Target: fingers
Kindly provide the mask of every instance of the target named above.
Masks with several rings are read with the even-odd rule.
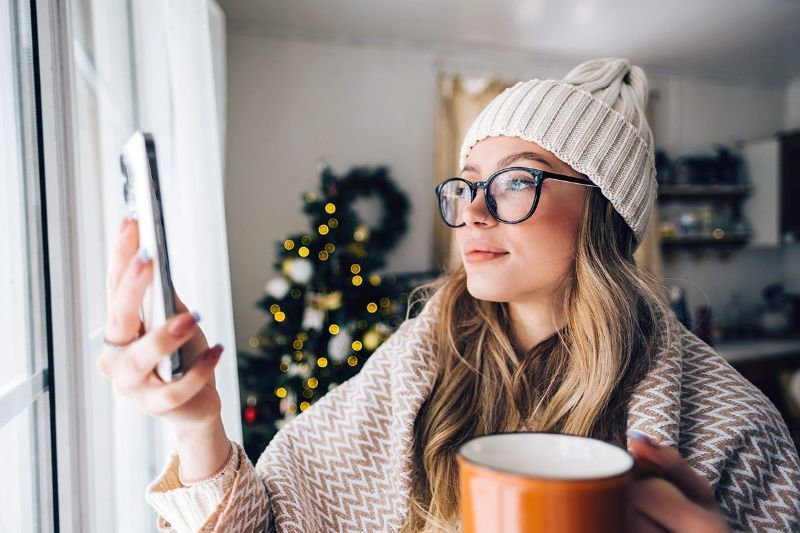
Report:
[[[692,502],[672,483],[662,478],[650,478],[633,483],[630,500],[631,521],[646,524],[651,530],[657,525],[667,531],[719,532],[723,530],[716,514]],[[638,527],[630,530],[639,531]]]
[[[630,507],[626,519],[626,531],[638,533],[670,533],[670,531],[652,519],[635,508]]]
[[[179,312],[186,312],[189,310],[188,309],[182,300],[178,297],[177,293],[173,290],[173,297],[175,302],[176,310]]]
[[[113,380],[116,388],[121,394],[132,395],[151,378],[158,379],[153,376],[153,370],[165,357],[172,353],[194,336],[199,316],[195,313],[183,313],[170,318],[163,326],[135,341],[125,350],[121,352],[103,351],[97,364],[98,371],[105,376]]]
[[[629,433],[629,449],[639,463],[643,463],[646,467],[657,470],[673,483],[691,500],[707,508],[715,508],[717,504],[714,493],[709,483],[695,472],[681,456],[677,449],[672,447],[659,445],[647,436],[634,431]]]
[[[130,369],[141,380],[150,375],[158,364],[167,356],[177,350],[193,336],[200,317],[198,313],[182,313],[169,319],[165,324],[132,345],[129,351]]]
[[[150,391],[147,395],[142,397],[140,403],[143,409],[156,416],[161,415],[182,405],[192,398],[213,378],[215,367],[221,356],[223,347],[220,343],[205,352],[201,358],[179,379],[170,383],[158,386]]]
[[[109,260],[107,275],[107,317],[104,334],[109,341],[121,343],[127,342],[139,337],[140,325],[138,310],[149,279],[137,279],[138,285],[130,286],[128,282],[134,267],[141,273],[141,263],[132,263],[132,259],[136,258],[136,252],[138,245],[138,223],[136,219],[125,217],[120,226],[120,232]],[[121,288],[123,293],[119,295]]]
[[[122,222],[120,226],[120,232],[110,258],[107,273],[107,291],[110,297],[115,290],[124,271],[131,258],[138,248],[138,223],[135,219],[126,217]]]
[[[153,275],[153,266],[152,261],[143,250],[131,257],[114,293],[113,298],[108,310],[105,334],[107,339],[113,342],[127,342],[137,338],[141,323],[139,312],[147,287],[152,283]]]

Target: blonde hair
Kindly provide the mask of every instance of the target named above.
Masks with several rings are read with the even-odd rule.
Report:
[[[659,342],[659,315],[669,309],[663,284],[634,262],[634,233],[598,189],[589,190],[577,239],[575,259],[563,281],[566,325],[520,356],[512,346],[508,304],[478,300],[468,293],[463,265],[448,271],[438,279],[413,291],[410,300],[439,290],[442,294],[440,313],[434,327],[437,373],[432,392],[419,410],[414,427],[414,468],[408,520],[401,531],[450,531],[458,519],[458,472],[454,454],[460,444],[475,435],[524,429],[590,436],[624,446],[628,398],[656,355]]]

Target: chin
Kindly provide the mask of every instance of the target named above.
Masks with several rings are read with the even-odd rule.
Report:
[[[509,301],[509,294],[501,287],[497,287],[497,279],[484,279],[476,280],[474,276],[467,275],[467,289],[471,296],[479,300],[495,302],[505,302]],[[478,276],[482,278],[485,276]]]

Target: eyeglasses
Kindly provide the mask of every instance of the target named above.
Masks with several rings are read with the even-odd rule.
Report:
[[[497,171],[485,181],[474,182],[458,177],[446,179],[435,187],[441,218],[449,226],[455,228],[464,226],[463,213],[476,197],[477,189],[483,189],[487,208],[494,218],[500,222],[508,224],[517,224],[531,217],[539,202],[543,182],[548,179],[591,187],[599,187],[587,179],[553,173],[539,169],[526,167],[508,167]]]

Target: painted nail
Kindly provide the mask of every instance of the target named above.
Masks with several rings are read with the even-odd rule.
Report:
[[[134,275],[138,275],[143,269],[149,258],[149,255],[146,249],[142,248],[138,252],[132,259],[132,265],[131,265]]]
[[[196,323],[198,323],[201,321],[201,317],[198,311],[194,310],[196,311],[192,311],[191,314],[194,318]]]
[[[173,336],[180,337],[190,332],[197,323],[193,314],[183,314],[174,320],[174,321],[169,327],[169,331]]]
[[[225,349],[221,343],[218,343],[208,351],[204,356],[207,361],[211,362],[215,362],[221,357],[222,351]]]
[[[126,220],[132,220],[137,218],[137,214],[135,210],[133,209],[129,209],[126,215]]]
[[[635,429],[627,430],[627,436],[638,441],[646,443],[655,446],[658,444],[649,436]]]

